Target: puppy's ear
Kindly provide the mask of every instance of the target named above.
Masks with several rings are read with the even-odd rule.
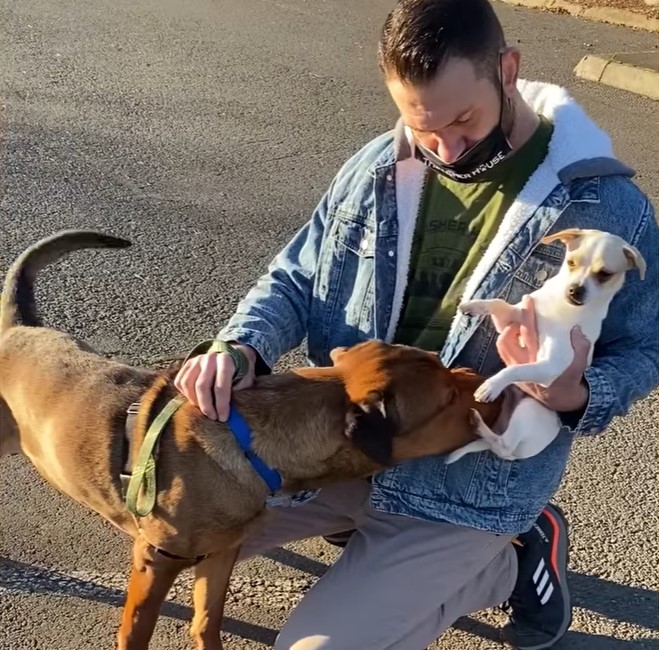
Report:
[[[387,414],[383,396],[378,393],[370,393],[366,399],[358,403],[350,403],[347,418],[346,435],[360,451],[377,463],[384,466],[391,464],[393,449],[393,438],[395,434],[395,427],[391,418]]]
[[[633,246],[628,244],[623,247],[623,252],[629,263],[629,268],[638,268],[641,280],[644,280],[646,272],[646,264],[645,260],[639,251]]]
[[[567,246],[576,239],[583,235],[583,231],[578,228],[569,228],[544,237],[541,239],[541,243],[546,244],[559,240]]]

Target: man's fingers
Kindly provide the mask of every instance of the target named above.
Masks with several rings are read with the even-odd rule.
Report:
[[[212,388],[216,372],[218,355],[215,353],[200,355],[199,360],[200,371],[195,383],[195,391],[199,408],[205,416],[212,420],[216,419],[216,413],[213,404],[213,392]]]
[[[175,387],[191,402],[198,407],[195,391],[195,383],[200,370],[197,358],[190,360],[181,367],[174,381]]]
[[[522,309],[522,319],[520,325],[519,338],[521,342],[521,346],[527,349],[526,362],[533,362],[537,359],[538,345],[535,312],[532,298],[526,294],[521,301]]]
[[[527,353],[524,349],[520,347],[519,342],[520,326],[516,322],[507,326],[497,338],[496,345],[499,355],[506,365],[513,365],[525,362]]]
[[[183,365],[174,380],[175,387],[208,418],[215,420],[227,421],[229,414],[232,390],[252,386],[254,379],[254,373],[253,369],[254,357],[250,355],[248,350],[247,355],[250,362],[250,370],[234,389],[232,385],[235,369],[235,365],[231,355],[224,353],[209,353],[195,357]]]
[[[215,403],[218,420],[225,422],[228,418],[229,414],[232,386],[233,375],[235,371],[235,366],[232,358],[227,354],[221,354],[218,359],[217,370],[215,376],[214,387]]]
[[[512,324],[505,327],[496,339],[496,347],[500,357],[506,365],[510,365],[511,357],[509,350],[510,346],[511,338],[516,336],[515,332],[518,328],[517,324]]]
[[[580,375],[587,368],[589,359],[588,359],[591,347],[591,342],[583,333],[580,327],[576,326],[571,331],[571,342],[574,352],[574,359],[571,365],[580,371]]]

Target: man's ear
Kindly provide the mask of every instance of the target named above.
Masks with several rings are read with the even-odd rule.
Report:
[[[357,403],[350,403],[347,418],[346,437],[352,440],[353,444],[368,457],[382,466],[387,466],[391,464],[393,451],[393,438],[396,432],[392,419],[387,415],[384,398],[380,393],[371,393],[366,399]]]
[[[517,47],[507,46],[501,53],[501,64],[502,82],[506,96],[511,98],[515,95],[517,88],[517,83],[519,76],[521,54]]]

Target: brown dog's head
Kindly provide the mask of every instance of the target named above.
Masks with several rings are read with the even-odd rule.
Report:
[[[407,346],[386,344],[378,341],[369,341],[350,348],[336,348],[331,353],[334,368],[343,381],[350,405],[346,417],[346,435],[358,449],[379,465],[388,466],[409,458],[446,452],[449,448],[441,424],[442,419],[451,420],[449,412],[456,401],[458,390],[451,372],[442,365],[437,355]]]
[[[263,409],[269,434],[260,438],[264,446],[256,450],[270,465],[279,469],[291,491],[364,476],[409,459],[449,453],[476,438],[469,416],[471,408],[492,409],[493,413],[482,412],[487,424],[496,420],[497,403],[476,406],[472,393],[484,379],[474,373],[465,371],[451,371],[443,366],[437,355],[412,347],[370,341],[347,348],[337,348],[331,351],[332,367],[298,368],[288,375],[259,379],[259,386],[277,386],[271,393],[274,407]],[[244,391],[237,391],[237,401]]]

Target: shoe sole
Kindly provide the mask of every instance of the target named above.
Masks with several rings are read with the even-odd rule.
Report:
[[[551,556],[551,563],[558,578],[564,605],[564,622],[555,636],[550,640],[537,645],[529,646],[517,646],[517,650],[543,650],[550,648],[564,636],[572,623],[572,611],[570,594],[567,583],[567,574],[558,570],[559,567],[567,567],[569,562],[569,548],[568,525],[567,520],[561,508],[554,504],[549,504],[545,509],[545,513],[549,519],[555,532],[559,532],[555,537],[558,541],[552,549]]]
[[[345,548],[350,540],[355,531],[350,531],[349,533],[345,532],[334,534],[327,535],[323,536],[324,541],[334,546],[341,548]]]

